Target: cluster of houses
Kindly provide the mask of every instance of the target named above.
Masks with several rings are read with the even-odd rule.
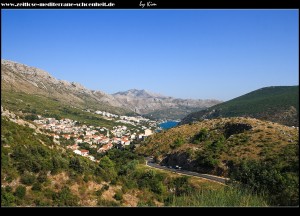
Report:
[[[116,126],[111,130],[104,127],[98,127],[83,125],[79,125],[77,121],[74,121],[70,119],[65,119],[57,120],[54,118],[43,118],[42,116],[38,116],[39,119],[34,121],[40,128],[48,130],[50,134],[54,139],[58,140],[61,138],[74,141],[72,145],[67,146],[67,148],[72,150],[76,154],[86,157],[93,161],[96,161],[94,156],[90,155],[89,151],[85,149],[81,149],[79,144],[84,143],[89,144],[90,148],[94,148],[97,149],[97,152],[102,153],[107,151],[114,147],[119,148],[124,148],[130,145],[133,140],[144,139],[148,136],[152,134],[152,130],[144,126],[141,126],[140,130],[136,128],[136,132],[133,132],[125,126]],[[139,132],[142,130],[144,133]]]
[[[97,114],[108,117],[109,118],[118,118],[119,116],[118,115],[103,111],[101,111],[97,110],[96,112],[95,110],[95,114]]]

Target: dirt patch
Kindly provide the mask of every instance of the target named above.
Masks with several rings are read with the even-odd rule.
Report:
[[[116,191],[120,190],[123,187],[119,186],[110,186],[108,190],[104,192],[103,191],[102,198],[105,200],[111,201],[115,201],[115,199],[113,198],[116,193]]]
[[[56,175],[54,175],[47,177],[50,179],[51,183],[51,187],[55,188],[56,191],[57,189],[57,191],[61,189],[65,184],[66,186],[66,182],[69,180],[69,176],[65,173],[67,172],[62,172]]]
[[[127,193],[123,195],[123,205],[129,207],[136,207],[138,203],[139,199],[137,198],[135,193],[131,194],[129,193]]]

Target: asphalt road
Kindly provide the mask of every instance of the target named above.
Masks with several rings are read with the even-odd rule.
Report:
[[[203,178],[220,183],[225,184],[226,181],[230,179],[226,178],[225,178],[217,176],[205,174],[202,174],[190,171],[179,169],[171,168],[164,166],[158,165],[160,164],[153,163],[153,159],[149,157],[146,157],[146,165],[152,167],[169,171],[173,172],[178,173],[184,174],[190,176],[194,176]]]

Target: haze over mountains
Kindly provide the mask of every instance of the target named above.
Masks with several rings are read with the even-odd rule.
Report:
[[[116,114],[120,114],[134,112],[156,118],[169,118],[176,119],[181,118],[190,113],[196,111],[215,105],[222,101],[212,99],[204,100],[182,99],[169,97],[143,90],[132,89],[124,92],[118,92],[111,95],[101,91],[90,90],[78,83],[59,80],[55,78],[45,71],[37,68],[6,60],[1,60],[1,90],[11,90],[19,92],[24,92],[29,94],[42,95],[75,106],[83,108],[91,108],[107,110],[114,110]]]

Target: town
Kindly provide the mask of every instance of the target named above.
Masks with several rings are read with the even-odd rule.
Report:
[[[138,116],[134,117],[128,116],[120,116],[101,111],[97,111],[94,113],[110,118],[117,118],[116,122],[134,126],[131,129],[124,125],[114,126],[111,130],[105,127],[96,127],[92,125],[81,124],[77,121],[65,118],[58,120],[54,118],[45,118],[40,115],[37,115],[38,119],[33,121],[40,129],[42,129],[48,133],[53,137],[54,141],[59,142],[59,140],[66,140],[71,141],[67,148],[72,150],[76,154],[86,157],[93,161],[98,162],[89,150],[82,148],[83,144],[88,145],[90,149],[95,149],[97,153],[102,153],[106,152],[114,147],[122,150],[134,142],[144,140],[150,135],[154,133],[155,129],[158,128],[157,122]]]

